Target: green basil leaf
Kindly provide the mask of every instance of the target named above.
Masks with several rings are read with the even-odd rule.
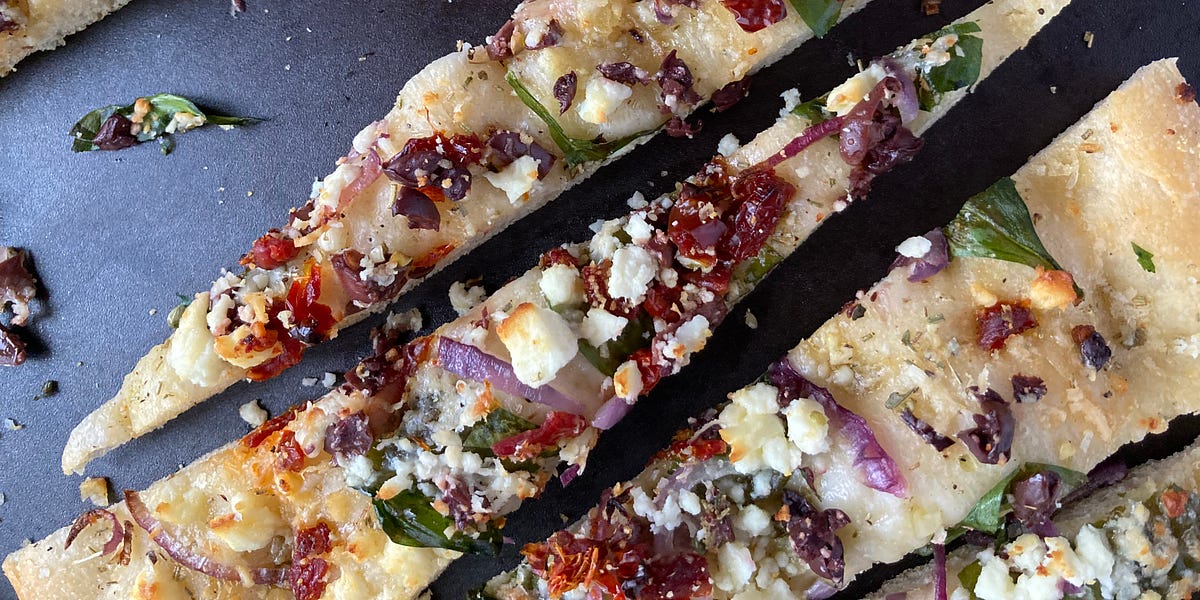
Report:
[[[603,344],[603,352],[590,344],[585,340],[579,340],[578,346],[581,354],[594,366],[605,375],[612,376],[620,365],[637,350],[645,346],[647,341],[646,332],[653,332],[653,319],[648,313],[642,312],[638,320],[631,320],[617,338]]]
[[[991,534],[997,533],[1003,525],[1005,516],[1011,509],[1007,499],[1008,490],[1014,481],[1021,480],[1040,472],[1051,471],[1058,475],[1067,492],[1077,488],[1088,480],[1086,474],[1058,466],[1039,463],[1026,463],[999,482],[980,499],[958,526]]]
[[[770,271],[785,258],[769,246],[764,244],[757,255],[738,264],[734,268],[731,280],[743,284],[736,289],[736,296],[732,295],[727,299],[727,303],[731,305],[739,300],[770,273]]]
[[[982,565],[980,561],[976,560],[960,570],[957,577],[963,589],[969,593],[972,600],[976,598],[974,591],[982,571]]]
[[[1032,267],[1040,266],[1048,270],[1064,270],[1044,246],[1035,229],[1027,207],[1017,190],[1012,179],[1007,177],[1001,179],[986,190],[970,198],[955,218],[945,229],[952,257],[979,257],[996,259],[1023,264]],[[1079,298],[1083,297],[1083,291],[1076,286],[1075,291]]]
[[[71,129],[69,135],[73,138],[72,151],[77,152],[93,151],[98,148],[92,143],[103,123],[114,113],[123,108],[117,105],[111,105],[91,111],[82,117]]]
[[[922,110],[931,110],[940,100],[942,94],[970,86],[978,80],[981,71],[983,39],[970,34],[981,32],[980,28],[976,22],[966,22],[952,25],[930,35],[928,39],[935,40],[945,35],[954,34],[958,36],[956,44],[950,49],[951,55],[947,64],[931,68],[926,73],[921,73],[918,89]]]
[[[803,117],[807,119],[812,126],[828,120],[829,115],[826,111],[825,107],[827,100],[827,96],[823,96],[809,100],[800,104],[791,110],[791,114]]]
[[[394,543],[407,546],[443,548],[468,553],[496,555],[502,543],[501,533],[497,530],[482,531],[477,538],[458,531],[448,537],[445,532],[455,527],[453,519],[440,513],[432,507],[430,498],[415,490],[408,490],[386,500],[374,499],[373,504],[380,521],[382,529]]]
[[[463,448],[484,457],[493,457],[492,446],[497,442],[517,434],[538,428],[535,424],[503,408],[497,408],[489,413],[485,418],[469,428],[463,438]]]
[[[791,3],[801,18],[809,27],[817,38],[823,38],[838,22],[842,6],[842,0],[791,0]]]
[[[605,141],[600,138],[592,141],[573,138],[566,134],[557,120],[532,94],[511,70],[506,75],[506,80],[516,93],[519,99],[547,125],[550,136],[562,152],[569,167],[574,167],[587,162],[600,161],[639,138],[656,131],[657,129],[645,130],[613,141]]]
[[[1137,258],[1138,264],[1146,271],[1150,273],[1156,273],[1156,267],[1153,261],[1153,253],[1146,250],[1135,243],[1131,242],[1132,248]]]

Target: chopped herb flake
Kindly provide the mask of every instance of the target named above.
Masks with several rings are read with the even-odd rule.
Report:
[[[1156,273],[1156,267],[1153,261],[1154,254],[1141,247],[1136,243],[1130,242],[1137,259],[1138,264],[1147,272],[1152,273]]]

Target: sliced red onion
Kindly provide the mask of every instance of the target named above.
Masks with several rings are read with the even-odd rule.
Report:
[[[852,411],[838,404],[829,391],[809,381],[793,368],[788,359],[784,358],[774,364],[769,373],[770,382],[778,388],[780,403],[784,405],[797,398],[809,398],[821,404],[834,428],[839,429],[851,443],[854,454],[853,464],[858,470],[866,486],[903,498],[908,497],[906,484],[899,467],[878,441],[866,420]]]
[[[947,600],[947,561],[945,545],[938,543],[932,544],[934,557],[933,563],[934,573],[935,600]]]
[[[809,126],[798,136],[792,140],[782,149],[761,163],[762,168],[769,169],[798,154],[814,143],[839,131],[842,127],[843,118],[839,117],[834,117],[825,121]]]
[[[189,549],[179,540],[172,536],[154,516],[141,500],[137,492],[126,490],[125,495],[126,505],[135,521],[167,555],[180,565],[217,579],[228,581],[241,581],[240,569],[222,563]],[[273,567],[245,568],[256,585],[281,585],[287,580],[288,568]]]
[[[564,487],[568,486],[574,479],[578,477],[582,470],[579,465],[575,464],[576,465],[571,465],[561,473],[559,477],[561,485]]]
[[[125,537],[125,532],[117,517],[108,510],[97,508],[88,511],[82,514],[76,519],[68,533],[65,543],[63,548],[69,548],[77,537],[85,528],[101,519],[109,519],[112,528],[110,537],[105,543],[101,551],[103,555],[111,554],[119,549]]]
[[[895,91],[896,95],[893,101],[901,117],[902,123],[907,124],[917,116],[919,109],[919,100],[912,78],[904,67],[892,57],[884,57],[877,61],[887,74],[899,85],[900,89]]]
[[[822,580],[817,580],[808,590],[806,596],[807,600],[824,600],[833,596],[839,589]]]
[[[548,385],[533,388],[521,382],[509,364],[477,348],[442,336],[438,342],[437,360],[439,366],[461,377],[482,382],[486,381],[502,391],[557,410],[577,415],[585,414],[585,408],[581,403],[566,396]]]
[[[377,152],[372,148],[365,155],[359,166],[360,170],[358,175],[348,184],[343,188],[339,195],[337,204],[338,210],[344,209],[355,197],[375,181],[381,173],[381,163]]]
[[[612,428],[628,413],[632,406],[623,399],[615,396],[606,401],[595,414],[592,421],[592,425],[598,429],[605,430]]]

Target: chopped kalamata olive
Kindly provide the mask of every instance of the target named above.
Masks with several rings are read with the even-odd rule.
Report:
[[[511,44],[516,25],[514,20],[511,19],[507,21],[489,41],[487,47],[487,53],[490,59],[496,61],[502,60],[513,55]]]
[[[673,23],[674,17],[674,13],[671,7],[675,5],[688,7],[694,9],[698,7],[698,0],[652,0],[656,19],[661,23],[669,25]]]
[[[1059,502],[1066,491],[1058,474],[1050,470],[1044,470],[1033,474],[1026,478],[1014,482],[1011,489],[1013,497],[1012,506],[1014,517],[1029,531],[1039,532],[1048,526],[1052,528],[1049,519],[1059,506]]]
[[[713,585],[705,557],[697,553],[687,552],[670,556],[661,556],[653,558],[646,566],[646,582],[638,598],[704,598],[712,595]]]
[[[448,199],[454,201],[461,201],[470,190],[471,178],[468,166],[479,162],[482,156],[482,143],[476,136],[459,134],[447,137],[439,133],[429,137],[409,139],[402,150],[382,165],[382,171],[392,180],[404,186],[418,189],[432,200]]]
[[[714,112],[721,112],[730,108],[748,96],[751,80],[749,75],[742,79],[728,84],[723,87],[712,94],[711,99]]]
[[[364,455],[370,449],[373,439],[366,414],[360,411],[343,418],[327,427],[324,447],[326,451],[332,454],[344,457],[350,457]]]
[[[536,142],[531,140],[527,143],[522,140],[521,134],[512,131],[502,130],[494,133],[490,136],[484,149],[482,161],[490,168],[496,170],[502,169],[523,156],[529,156],[538,162],[538,179],[543,179],[549,172],[555,162],[556,158]]]
[[[577,75],[573,70],[557,78],[553,90],[553,94],[555,98],[559,103],[560,109],[560,115],[565,113],[571,107],[577,91]]]
[[[555,19],[551,19],[546,26],[546,30],[542,34],[532,45],[528,45],[526,49],[535,50],[556,46],[560,41],[564,32],[560,23]],[[526,40],[527,44],[529,40],[527,36]]]
[[[694,80],[690,70],[684,61],[677,56],[677,51],[673,50],[663,60],[660,69],[654,77],[661,87],[661,99],[664,105],[664,112],[673,112],[678,109],[697,104],[702,98],[693,90]]]
[[[905,408],[901,413],[901,417],[905,424],[924,441],[928,443],[940,452],[954,444],[954,440],[939,433],[930,425],[926,422],[915,416],[909,408]]]
[[[1112,352],[1102,335],[1089,325],[1080,325],[1072,328],[1072,336],[1075,342],[1079,344],[1082,361],[1084,365],[1097,371],[1103,368],[1112,357]]]
[[[30,315],[30,303],[34,300],[37,290],[37,281],[26,266],[26,253],[22,250],[16,250],[0,246],[0,314],[10,307],[13,313],[12,325],[25,325]]]
[[[441,215],[436,204],[424,194],[416,189],[397,184],[395,197],[391,209],[393,216],[402,215],[406,217],[409,229],[440,231]]]
[[[973,415],[976,427],[959,432],[958,437],[979,461],[986,464],[1005,464],[1011,455],[1011,448],[1015,432],[1015,419],[1009,407],[994,390],[989,389],[983,393],[973,390],[981,405],[982,413]]]
[[[910,267],[909,273],[907,277],[908,281],[917,283],[926,281],[946,268],[949,263],[949,248],[948,241],[941,229],[937,228],[921,236],[930,241],[930,249],[923,256],[917,257],[898,256],[891,266],[892,269],[904,267]]]
[[[786,3],[782,0],[721,0],[721,4],[735,15],[736,21],[743,30],[749,32],[755,32],[784,19],[787,13]]]
[[[130,147],[138,143],[138,138],[131,133],[132,123],[129,119],[122,115],[114,113],[105,120],[91,142],[101,150],[118,150]]]
[[[668,122],[665,127],[667,134],[671,137],[679,138],[684,137],[691,138],[702,129],[702,122],[698,119],[694,121],[694,125],[689,123],[679,116],[674,116]]]
[[[841,155],[844,161],[854,167],[850,177],[850,199],[858,199],[866,196],[874,177],[911,160],[923,146],[923,141],[905,127],[897,110],[886,103],[886,99],[894,94],[888,84],[894,78],[888,77],[882,81],[842,119],[839,142]]]
[[[349,249],[334,255],[330,259],[330,263],[344,291],[351,301],[363,304],[370,304],[388,299],[406,283],[408,279],[406,273],[402,270],[396,274],[394,280],[390,285],[384,286],[370,279],[365,280],[360,277],[362,254],[355,249]]]
[[[1041,378],[1034,376],[1028,376],[1020,374],[1014,374],[1011,379],[1013,390],[1013,396],[1017,402],[1024,403],[1029,403],[1036,402],[1043,398],[1047,392],[1047,388],[1044,382]]]
[[[783,507],[775,519],[784,520],[793,550],[801,560],[805,561],[815,574],[840,584],[844,575],[845,562],[842,542],[836,535],[836,531],[851,523],[850,519],[841,509],[831,508],[818,511],[799,493],[786,488],[783,492]]]
[[[985,350],[994,351],[1004,348],[1010,336],[1020,334],[1036,327],[1038,323],[1031,310],[1028,301],[1023,301],[1012,303],[1000,301],[988,307],[979,309],[976,314],[976,318],[979,336],[978,345]]]
[[[646,84],[650,81],[648,72],[628,62],[619,62],[615,63],[602,63],[596,66],[597,71],[605,78],[613,81],[631,86],[637,84]]]

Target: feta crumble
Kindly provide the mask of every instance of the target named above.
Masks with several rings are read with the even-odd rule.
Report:
[[[510,354],[513,370],[521,382],[532,387],[539,387],[552,381],[559,370],[567,364],[578,351],[577,339],[566,320],[554,311],[528,303],[523,303],[497,326],[497,333]]]

